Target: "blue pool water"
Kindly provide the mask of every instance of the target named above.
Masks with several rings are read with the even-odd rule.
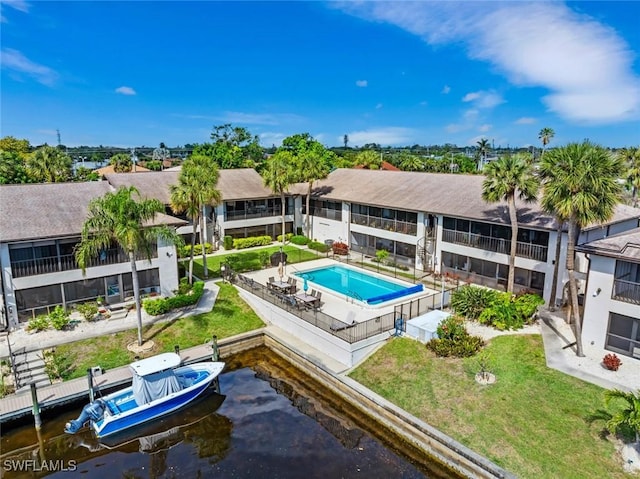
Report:
[[[379,304],[424,290],[423,285],[408,287],[403,284],[393,282],[362,272],[336,265],[302,272],[294,273],[299,277],[323,287],[365,302],[369,304]]]

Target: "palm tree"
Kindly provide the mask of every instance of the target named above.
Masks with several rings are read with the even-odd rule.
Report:
[[[566,220],[568,227],[568,241],[566,267],[569,278],[570,298],[576,341],[576,351],[578,356],[583,356],[581,337],[581,323],[577,294],[577,281],[575,275],[575,246],[580,230],[586,225],[603,222],[610,219],[620,198],[621,188],[617,181],[622,171],[622,160],[600,146],[585,141],[581,143],[572,143],[560,148],[553,149],[542,158],[539,170],[543,186],[542,207],[549,212],[555,212],[555,216]]]
[[[636,392],[627,392],[614,389],[612,390],[606,390],[604,394],[604,403],[605,409],[601,409],[597,411],[589,417],[590,422],[600,419],[605,421],[605,425],[608,431],[615,435],[618,432],[635,436],[635,442],[640,444],[640,391]],[[618,409],[613,412],[608,411],[612,401],[625,402],[623,409]]]
[[[282,236],[282,246],[284,249],[285,241],[285,215],[286,211],[285,194],[288,188],[295,180],[295,173],[293,169],[296,163],[294,154],[290,151],[279,149],[276,153],[266,160],[266,164],[262,173],[263,177],[264,185],[268,187],[276,194],[280,194],[281,204],[282,228],[281,232]]]
[[[628,187],[630,187],[632,191],[632,204],[635,208],[637,205],[637,199],[638,191],[640,188],[640,147],[631,147],[627,148],[623,148],[617,152],[618,154],[624,162],[626,170],[624,176],[626,180]]]
[[[200,227],[200,238],[202,249],[204,276],[208,277],[204,229],[204,210],[206,206],[216,206],[221,200],[221,192],[217,189],[218,171],[215,161],[210,157],[197,154],[191,156],[183,163],[177,185],[171,185],[170,190],[171,196],[170,200],[172,210],[178,214],[185,212],[192,222],[193,226],[189,267],[189,284],[193,282],[193,266],[195,241],[198,224]]]
[[[481,163],[482,167],[478,169],[483,170],[484,166],[489,149],[489,143],[488,139],[484,138],[483,138],[477,142],[478,148],[478,153],[481,160]]]
[[[133,163],[130,155],[125,153],[120,153],[113,155],[110,159],[109,164],[114,167],[114,172],[119,173],[127,173],[132,171],[133,167]]]
[[[376,170],[381,168],[382,162],[382,153],[377,152],[374,150],[363,150],[356,154],[354,161],[356,166],[361,166],[366,169]]]
[[[344,148],[347,149],[349,141],[349,138],[347,134],[346,133],[343,137]]]
[[[555,135],[554,129],[547,127],[541,129],[538,135],[538,137],[541,141],[543,146],[543,150],[541,156],[542,159],[542,155],[543,157],[547,146],[551,140]]]
[[[27,172],[32,179],[37,182],[62,182],[70,180],[72,176],[72,160],[67,154],[52,146],[45,145],[36,150],[33,154],[28,157],[26,163]]]
[[[517,212],[515,201],[516,194],[522,201],[529,202],[536,200],[538,184],[528,161],[525,155],[507,155],[487,165],[484,171],[485,177],[482,188],[482,199],[489,202],[507,201],[511,226],[511,244],[509,262],[509,270],[507,286],[507,292],[513,292],[515,269],[515,258],[517,250],[518,231]]]
[[[306,197],[306,221],[305,228],[307,237],[311,238],[310,215],[310,199],[314,181],[321,179],[326,178],[329,172],[329,168],[323,158],[323,154],[324,147],[318,143],[316,147],[313,147],[299,157],[299,164],[300,180],[308,183],[308,191]]]
[[[84,274],[92,258],[99,256],[101,252],[115,244],[125,251],[130,260],[138,327],[138,344],[143,345],[141,307],[139,291],[139,283],[136,265],[136,257],[142,252],[150,262],[155,242],[159,240],[172,244],[181,244],[181,238],[166,226],[145,226],[153,222],[156,214],[165,212],[164,205],[157,199],[136,199],[139,195],[138,190],[132,186],[119,188],[116,192],[110,192],[101,197],[93,199],[89,204],[87,218],[84,223],[80,243],[76,246],[75,257]]]
[[[421,157],[417,155],[401,153],[400,157],[401,161],[400,162],[400,168],[405,171],[422,171],[424,167],[424,163]]]

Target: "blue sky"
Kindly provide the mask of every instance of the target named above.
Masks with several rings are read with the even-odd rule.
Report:
[[[157,146],[161,141],[170,146],[207,142],[213,126],[229,122],[258,135],[265,146],[279,145],[283,137],[306,131],[327,146],[340,146],[346,133],[352,147],[374,142],[384,145],[443,144],[473,145],[483,136],[498,146],[539,145],[538,132],[546,126],[557,132],[550,146],[588,139],[612,147],[640,145],[640,31],[635,23],[640,16],[640,2],[392,2],[103,2],[1,1],[1,36],[0,135],[29,139],[32,144],[57,143],[56,129],[65,145]]]

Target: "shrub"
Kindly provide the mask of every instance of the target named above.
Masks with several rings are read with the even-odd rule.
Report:
[[[451,299],[451,307],[456,313],[469,319],[476,320],[485,309],[491,305],[498,294],[498,292],[489,289],[466,285],[453,292]]]
[[[293,233],[286,233],[285,236],[285,242],[290,241],[293,236]],[[282,235],[278,235],[277,238],[277,242],[282,242]]]
[[[48,329],[50,325],[49,318],[47,315],[41,315],[29,320],[25,330],[32,332],[36,332],[43,331]]]
[[[68,379],[73,369],[73,360],[65,355],[58,354],[53,350],[43,352],[43,358],[45,365],[45,371],[51,381]]]
[[[190,257],[191,249],[191,245],[189,244],[184,246],[179,249],[179,257]],[[194,245],[194,256],[198,256],[202,255],[202,244],[199,243]],[[213,245],[207,242],[205,245],[205,254],[209,254],[213,253]]]
[[[268,267],[270,264],[270,254],[266,251],[263,251],[259,252],[259,259],[261,267]]]
[[[86,303],[76,304],[75,309],[84,317],[86,321],[90,321],[94,319],[98,312],[98,304],[95,302],[84,302]]]
[[[306,245],[308,244],[310,240],[306,237],[301,235],[295,235],[297,236],[292,236],[290,240],[292,244],[299,245]]]
[[[619,357],[615,354],[610,353],[606,355],[605,355],[603,359],[603,363],[606,368],[613,371],[617,371],[622,364],[622,363]]]
[[[233,249],[233,237],[228,235],[224,237],[223,244],[225,250],[229,250]]]
[[[62,306],[56,306],[53,311],[48,314],[49,321],[53,328],[57,330],[61,330],[65,329],[68,325],[70,321],[69,315],[66,311]]]
[[[259,237],[240,238],[233,240],[233,248],[241,249],[258,246],[263,246],[270,245],[273,241],[270,236],[257,236]]]
[[[496,293],[493,303],[482,312],[478,319],[479,323],[492,326],[499,330],[520,329],[526,324],[530,324],[536,312],[539,305],[544,304],[544,300],[536,294],[526,294],[519,296],[514,296],[508,293]]]
[[[464,320],[457,316],[450,316],[441,322],[437,329],[438,338],[430,340],[426,346],[433,351],[437,356],[444,357],[465,357],[472,356],[478,352],[484,345],[484,341],[479,337],[469,335],[464,325]]]
[[[325,253],[329,251],[329,246],[323,243],[314,241],[312,241],[307,244],[308,248],[322,253]]]
[[[143,302],[143,307],[147,313],[154,316],[165,313],[173,309],[189,306],[197,303],[202,295],[204,290],[204,282],[198,281],[193,284],[191,288],[184,293],[180,293],[168,298],[146,299]],[[182,280],[178,292],[186,290],[183,286],[183,282]]]
[[[376,251],[376,261],[380,263],[384,262],[385,259],[389,256],[389,252],[386,250],[382,249]]]
[[[349,251],[349,248],[347,244],[342,242],[334,242],[331,247],[332,249],[334,254],[339,255],[347,255]]]

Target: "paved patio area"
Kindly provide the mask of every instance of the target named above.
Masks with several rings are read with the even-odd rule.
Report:
[[[406,296],[380,306],[372,306],[344,295],[342,295],[309,281],[308,284],[309,290],[314,289],[322,292],[322,311],[327,314],[337,319],[344,321],[348,319],[352,319],[357,322],[365,321],[394,311],[394,305],[406,302],[410,300],[431,295],[438,292],[425,287],[423,292]],[[297,279],[297,287],[299,291],[303,291],[303,280],[297,277],[294,273],[339,264],[334,259],[320,259],[286,266],[283,278],[285,282],[289,276]],[[271,277],[280,280],[277,267],[242,274],[260,283],[266,285]],[[379,277],[396,282],[405,283],[408,288],[415,285],[398,278],[394,279],[381,275]],[[365,271],[373,276],[377,276],[376,272]]]

